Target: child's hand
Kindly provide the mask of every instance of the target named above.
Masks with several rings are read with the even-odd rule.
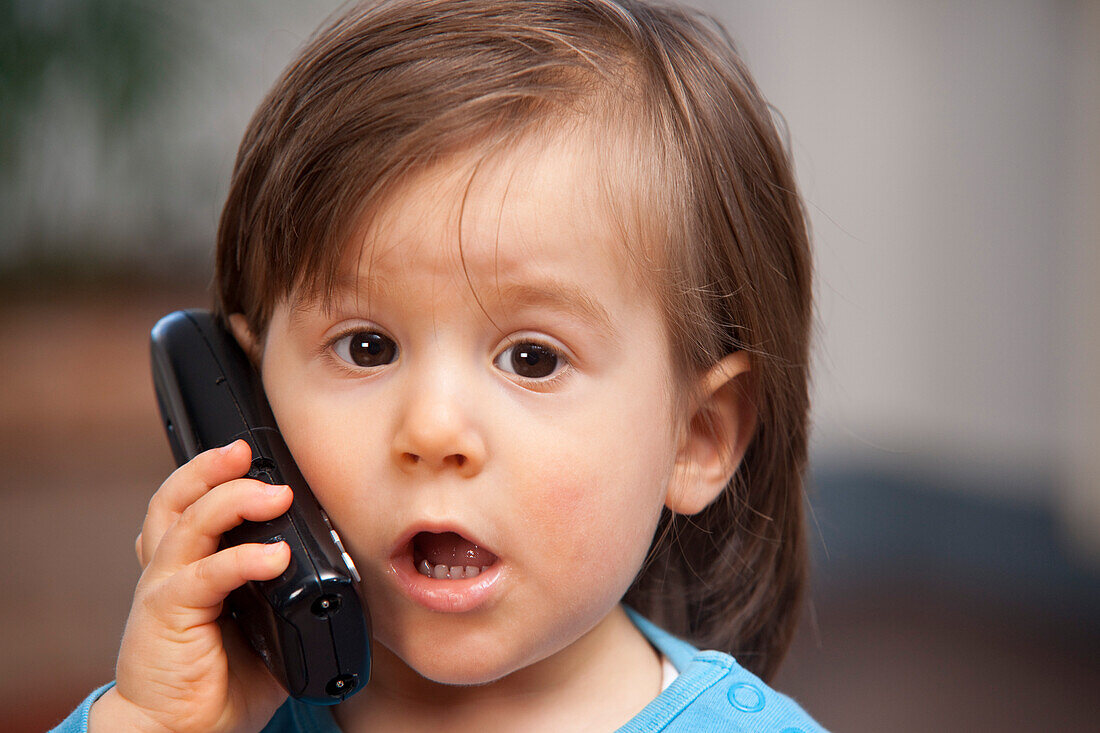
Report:
[[[233,624],[221,620],[222,603],[228,593],[247,581],[272,579],[285,570],[291,557],[286,543],[241,545],[218,551],[221,534],[244,520],[266,521],[288,510],[292,497],[290,489],[243,478],[252,458],[246,442],[238,441],[224,448],[206,451],[175,471],[153,496],[135,549],[144,570],[138,583],[123,638],[116,669],[117,685],[92,705],[89,731],[155,730],[160,731],[259,731],[287,696]]]

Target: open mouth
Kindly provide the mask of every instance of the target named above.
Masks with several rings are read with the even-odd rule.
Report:
[[[445,532],[439,533],[422,531],[416,534],[411,541],[414,566],[419,574],[434,579],[462,579],[476,577],[497,562],[497,557],[491,552],[454,532]]]

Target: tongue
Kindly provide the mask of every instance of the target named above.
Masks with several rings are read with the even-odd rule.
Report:
[[[493,564],[497,559],[494,554],[476,545],[457,534],[452,532],[440,533],[421,532],[415,536],[413,543],[417,562],[422,559],[426,559],[433,565],[444,565],[449,566],[464,565],[484,567]]]

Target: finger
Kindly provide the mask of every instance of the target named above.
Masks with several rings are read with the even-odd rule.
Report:
[[[149,609],[173,631],[184,631],[198,625],[215,621],[221,613],[221,604],[230,592],[251,580],[271,580],[286,570],[290,560],[290,548],[284,541],[270,544],[245,544],[231,547],[201,559],[185,567],[152,592],[147,600]]]
[[[226,615],[222,613],[217,622],[221,630],[222,644],[229,658],[231,667],[230,673],[249,681],[249,690],[260,699],[267,699],[266,708],[275,709],[286,699],[287,693],[271,674],[261,656],[255,653],[238,624],[232,622]]]
[[[164,533],[177,521],[184,510],[212,488],[229,480],[243,476],[248,470],[251,459],[251,450],[247,442],[239,440],[226,446],[205,451],[173,472],[150,500],[146,517],[139,537],[141,544],[137,554],[144,568],[153,557]]]
[[[156,572],[172,573],[217,551],[220,543],[222,534],[245,520],[261,522],[275,518],[289,509],[293,496],[288,486],[267,484],[253,479],[234,479],[211,489],[183,511],[176,523],[165,533],[150,566],[155,566]]]

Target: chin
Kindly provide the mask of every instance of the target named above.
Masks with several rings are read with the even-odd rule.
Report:
[[[427,672],[420,672],[423,677],[430,682],[451,687],[474,687],[490,685],[506,675],[484,677],[483,675],[474,675],[464,674],[460,671],[450,670],[440,670],[438,674],[431,671]]]
[[[490,684],[504,677],[518,669],[520,665],[506,663],[502,660],[490,659],[483,654],[468,655],[449,650],[438,650],[430,650],[421,658],[412,659],[403,655],[402,658],[409,667],[425,679],[440,684],[452,686],[474,686]]]
[[[537,659],[533,654],[533,649],[515,648],[515,642],[470,632],[465,634],[456,631],[453,635],[443,636],[432,633],[404,637],[396,643],[385,645],[388,651],[398,658],[402,664],[422,678],[438,684],[452,686],[475,686],[491,684],[523,668]]]

